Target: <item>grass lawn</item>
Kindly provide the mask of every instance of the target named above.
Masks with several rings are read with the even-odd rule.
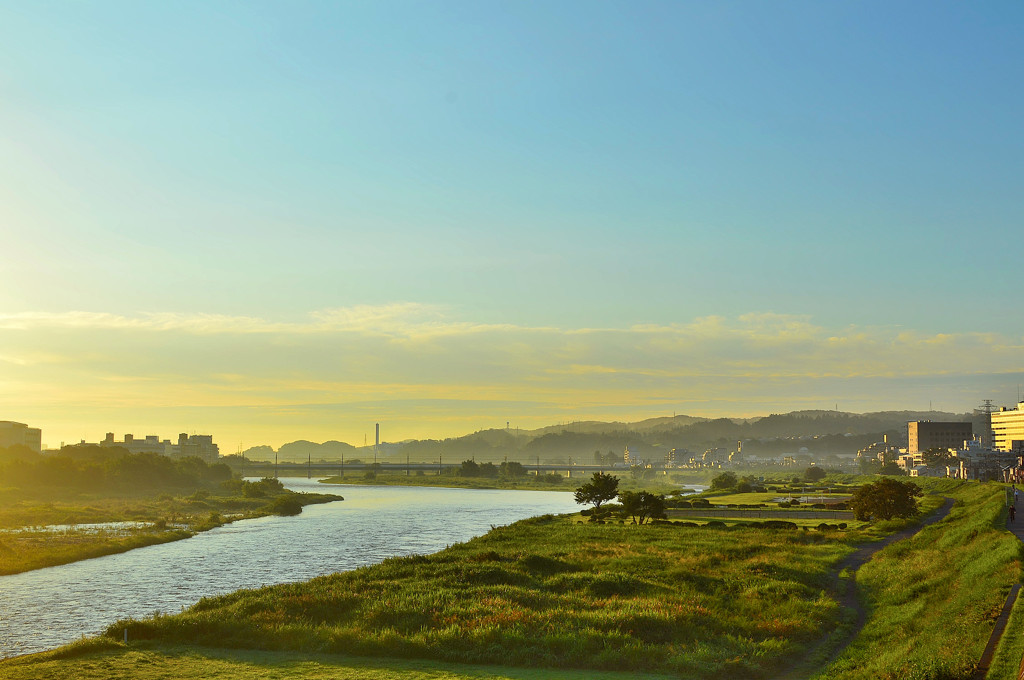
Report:
[[[205,680],[209,678],[224,680],[249,680],[256,678],[319,680],[544,680],[554,678],[566,680],[669,680],[670,676],[639,673],[580,671],[454,664],[430,661],[357,657],[341,655],[174,647],[132,646],[129,650],[115,642],[104,646],[86,644],[69,653],[43,654],[4,663],[0,668],[6,680],[40,680],[46,678],[105,678],[111,680],[145,680],[156,679]]]

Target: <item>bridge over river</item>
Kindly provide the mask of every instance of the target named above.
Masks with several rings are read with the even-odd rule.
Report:
[[[429,463],[363,462],[354,463],[342,462],[292,462],[251,462],[246,464],[242,470],[243,476],[307,477],[350,474],[355,473],[360,474],[373,470],[381,474],[429,474],[440,475],[446,472],[461,468],[461,462],[455,463],[433,462]],[[625,473],[630,470],[623,466],[606,466],[582,464],[522,464],[528,475],[555,474],[569,478],[587,477],[596,472],[610,472]],[[658,473],[665,474],[665,470],[657,470]]]

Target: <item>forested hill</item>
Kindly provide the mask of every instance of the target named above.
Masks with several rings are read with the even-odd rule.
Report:
[[[889,411],[859,414],[836,411],[808,410],[750,418],[726,418],[710,419],[681,415],[648,419],[630,423],[582,421],[530,430],[506,429],[483,430],[460,437],[437,440],[417,440],[383,445],[378,452],[380,460],[435,461],[439,458],[455,461],[473,458],[481,462],[556,460],[593,461],[595,452],[620,457],[625,447],[642,456],[659,455],[673,448],[698,452],[714,448],[733,447],[742,440],[744,452],[754,455],[776,455],[805,449],[816,455],[851,454],[888,434],[893,442],[905,444],[908,420],[973,421],[976,434],[984,431],[983,416],[934,411]],[[281,460],[320,460],[373,458],[372,446],[356,448],[342,442],[330,441],[322,444],[302,440],[281,446],[277,454]],[[263,446],[244,451],[246,457],[255,460],[272,460],[273,449]]]

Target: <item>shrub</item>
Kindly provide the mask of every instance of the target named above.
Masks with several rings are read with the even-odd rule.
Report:
[[[297,515],[302,512],[302,504],[298,498],[293,495],[279,496],[270,504],[269,508],[274,514],[286,516]]]
[[[711,490],[722,490],[735,488],[737,484],[737,478],[735,474],[731,472],[724,472],[714,478],[711,483]]]

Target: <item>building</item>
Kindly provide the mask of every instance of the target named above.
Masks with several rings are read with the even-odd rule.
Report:
[[[25,446],[36,452],[41,452],[41,430],[38,428],[30,428],[26,424],[10,421],[0,421],[0,446],[5,448],[17,445]]]
[[[964,446],[965,442],[973,440],[973,423],[966,422],[909,421],[908,426],[908,454],[917,454],[933,448],[950,449],[959,449]]]
[[[212,442],[212,435],[188,435],[185,433],[180,433],[178,439],[178,443],[169,454],[178,458],[190,457],[197,457],[209,463],[215,463],[219,457],[219,447]]]
[[[1003,407],[998,411],[990,412],[992,435],[993,439],[992,448],[998,451],[1007,452],[1013,451],[1015,447],[1019,448],[1024,447],[1024,402],[1019,402],[1013,410]]]
[[[118,447],[126,449],[132,453],[155,453],[176,458],[197,457],[209,463],[215,463],[219,457],[219,447],[212,442],[212,435],[189,435],[185,433],[179,434],[177,444],[172,444],[171,440],[166,439],[161,441],[157,435],[149,435],[142,439],[137,439],[131,434],[126,434],[123,441],[115,441],[113,433],[107,433],[105,439],[98,444],[102,447]]]

